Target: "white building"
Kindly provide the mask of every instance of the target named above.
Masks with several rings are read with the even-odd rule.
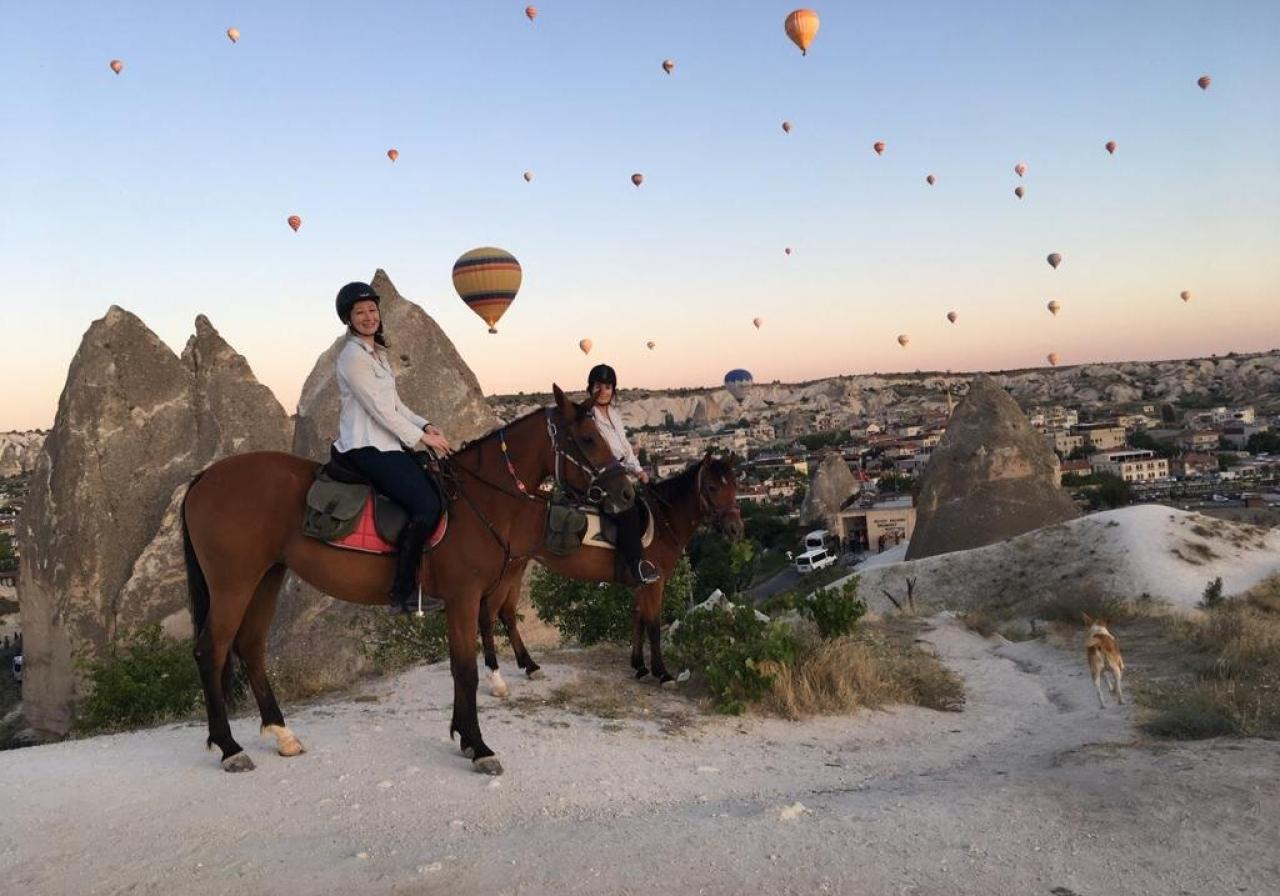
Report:
[[[1129,482],[1144,482],[1169,478],[1169,467],[1167,459],[1157,457],[1152,450],[1124,449],[1103,452],[1092,455],[1089,460],[1092,473],[1109,473]]]

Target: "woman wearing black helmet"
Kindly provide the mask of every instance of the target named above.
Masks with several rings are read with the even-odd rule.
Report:
[[[400,504],[411,517],[401,536],[395,577],[390,597],[392,614],[406,612],[416,594],[417,572],[426,542],[441,513],[442,501],[435,487],[407,450],[430,450],[447,454],[452,448],[440,430],[402,404],[395,387],[395,376],[387,355],[377,294],[370,285],[353,281],[339,291],[336,301],[337,315],[348,328],[348,336],[337,360],[337,379],[341,403],[339,436],[333,447],[344,462],[361,472],[378,490]]]
[[[611,448],[615,457],[627,471],[644,483],[649,481],[648,473],[642,467],[627,438],[622,420],[612,405],[617,385],[616,371],[608,365],[599,363],[588,374],[588,391],[594,403],[593,414],[597,427]],[[641,506],[638,502],[628,510],[610,517],[618,524],[618,548],[624,559],[626,576],[624,580],[632,584],[648,584],[659,580],[659,571],[653,563],[643,558],[642,538],[645,522]]]

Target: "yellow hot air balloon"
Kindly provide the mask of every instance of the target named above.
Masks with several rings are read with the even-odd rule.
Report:
[[[237,43],[240,37],[240,32],[236,27],[227,28],[226,35],[232,43]]]
[[[292,215],[287,218],[288,224],[294,232],[298,232],[302,223],[302,219],[296,215]]]
[[[640,187],[644,180],[643,174],[636,172],[631,177],[631,181],[636,188]]]
[[[901,334],[897,337],[897,341],[900,346],[904,348],[909,344],[910,338],[907,334]]]
[[[1014,190],[1015,196],[1020,199],[1024,197],[1025,193],[1025,189],[1021,186],[1017,186]]]
[[[585,355],[589,355],[593,345],[592,339],[583,338],[585,339],[580,340],[578,344],[580,349]]]
[[[490,334],[497,333],[496,324],[514,300],[522,282],[522,269],[516,258],[504,250],[493,247],[482,247],[465,252],[453,265],[452,278],[455,289],[468,307],[488,324]]]
[[[820,21],[816,11],[809,9],[797,9],[786,16],[784,25],[787,36],[801,49],[803,55],[807,55],[807,50],[818,32],[820,25]]]
[[[123,62],[118,59],[112,59],[109,64],[110,69],[116,74],[120,74],[124,66]]]
[[[675,66],[675,62],[671,59],[667,59],[663,61],[662,66],[663,70],[668,74],[671,74]]]
[[[1047,356],[1048,362],[1053,366],[1057,366],[1059,361],[1059,357],[1058,353],[1054,352],[1050,352]]]
[[[527,182],[531,182],[534,177],[533,173],[530,171],[525,171],[523,174],[523,179]]]
[[[763,319],[760,317],[755,317],[752,322],[755,328],[760,329],[763,323]]]
[[[399,154],[398,149],[392,148],[387,151],[386,156],[394,163],[398,158]]]
[[[949,322],[953,324],[955,323],[958,317],[957,312],[953,311],[949,311],[946,316]]]
[[[1048,263],[1052,268],[1057,269],[1062,261],[1062,257],[1060,253],[1053,252],[1049,254],[1046,259]]]
[[[1180,293],[1180,297],[1183,302],[1189,302],[1192,297],[1192,295],[1190,291],[1185,290]]]
[[[781,126],[784,133],[790,133],[792,126],[789,121],[784,120]]]
[[[1059,302],[1056,300],[1052,300],[1047,303],[1047,308],[1052,315],[1056,316],[1061,307]]]
[[[653,350],[656,346],[656,341],[649,341],[645,343],[649,350]]]

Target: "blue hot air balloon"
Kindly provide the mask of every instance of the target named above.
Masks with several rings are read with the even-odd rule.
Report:
[[[751,373],[744,369],[732,369],[724,376],[724,386],[739,402],[743,400],[754,381]]]

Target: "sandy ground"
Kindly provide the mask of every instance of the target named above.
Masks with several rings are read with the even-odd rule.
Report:
[[[962,714],[907,708],[798,722],[699,716],[683,697],[625,677],[625,656],[564,653],[547,663],[545,682],[512,681],[512,699],[482,698],[482,725],[508,772],[495,779],[475,774],[446,738],[450,679],[442,665],[416,669],[343,700],[298,709],[289,720],[310,751],[286,760],[255,735],[256,719],[241,717],[234,728],[259,767],[249,774],[227,775],[203,746],[202,726],[182,725],[1,753],[0,879],[9,894],[50,894],[651,893],[1068,894],[1271,894],[1280,889],[1280,857],[1275,849],[1280,810],[1280,744],[1250,740],[1152,746],[1136,736],[1130,707],[1100,710],[1078,656],[1038,642],[988,642],[940,616],[928,638],[968,683],[968,705]],[[620,719],[574,712],[559,699],[566,689],[613,698],[628,710]]]

